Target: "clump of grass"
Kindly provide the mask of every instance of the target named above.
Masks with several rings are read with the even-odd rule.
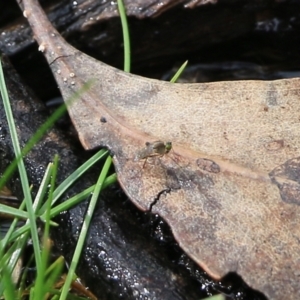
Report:
[[[69,278],[73,279],[75,271],[74,262],[79,258],[84,242],[83,236],[85,236],[94,210],[96,201],[101,191],[109,185],[116,181],[116,174],[106,177],[111,164],[111,157],[107,157],[108,151],[102,149],[75,171],[58,186],[56,186],[56,176],[59,169],[59,157],[55,156],[47,168],[35,199],[32,199],[31,190],[23,158],[41,138],[45,133],[66,110],[65,104],[59,108],[38,130],[22,150],[20,147],[9,101],[2,68],[0,60],[0,89],[15,153],[16,158],[6,170],[0,180],[0,190],[12,175],[17,166],[24,195],[23,201],[18,209],[0,203],[0,211],[14,218],[9,229],[0,241],[0,296],[9,299],[20,299],[26,294],[30,294],[30,299],[44,299],[46,295],[60,295],[60,300],[65,298],[61,291],[55,289],[54,287],[60,276],[64,265],[63,258],[59,257],[55,262],[49,265],[49,258],[51,249],[49,239],[51,225],[56,225],[51,219],[60,213],[79,203],[93,193],[92,199],[89,205],[89,214],[85,215],[84,225],[74,255],[76,259],[72,261],[70,269],[65,281],[65,287],[70,283]],[[26,287],[20,284],[19,289],[15,286],[18,280],[13,280],[14,270],[30,238],[32,240],[34,255],[34,264],[36,268],[36,277],[32,285]],[[55,206],[57,202],[70,186],[94,164],[105,157],[106,161],[96,184],[60,204]],[[67,101],[71,104],[88,89],[91,83],[87,83],[72,98]],[[44,224],[42,239],[39,238],[37,222],[41,220]],[[26,220],[22,226],[16,227],[20,219]],[[68,292],[69,287],[62,288]],[[25,282],[24,278],[20,282]]]

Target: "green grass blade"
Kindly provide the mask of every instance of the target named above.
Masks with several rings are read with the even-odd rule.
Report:
[[[52,174],[53,168],[53,163],[49,163],[46,169],[42,180],[35,198],[33,205],[34,211],[37,213],[35,214],[40,214],[40,208],[42,204],[43,201],[45,201],[46,194],[48,190],[48,186],[49,186]]]
[[[49,196],[46,202],[46,222],[44,227],[43,240],[43,246],[41,255],[42,265],[41,271],[38,275],[36,279],[35,287],[34,292],[34,297],[37,299],[44,299],[48,291],[51,287],[52,281],[55,279],[51,277],[50,283],[47,279],[46,272],[48,264],[50,252],[50,241],[49,237],[50,233],[50,212],[52,199],[57,175],[58,163],[58,157],[59,156],[55,155],[53,164],[51,164],[51,181],[50,185]]]
[[[26,224],[19,228],[11,234],[11,235],[8,240],[8,243],[12,242],[16,239],[30,230],[30,226],[28,222],[27,224]]]
[[[93,185],[80,193],[63,202],[51,209],[50,216],[52,218],[56,216],[60,213],[67,210],[76,205],[87,198],[94,190],[96,185]],[[115,173],[106,178],[103,184],[102,189],[103,190],[110,185],[116,182],[117,181],[117,177]],[[43,214],[41,217],[41,221],[45,221],[45,217]]]
[[[79,259],[85,240],[95,207],[104,182],[112,162],[112,157],[108,156],[102,170],[97,182],[95,189],[87,210],[79,237],[70,267],[69,271],[64,284],[60,298],[60,300],[65,300],[67,296],[70,286],[72,282]]]
[[[35,220],[35,216],[32,204],[32,200],[31,193],[29,187],[29,183],[21,150],[19,143],[16,129],[10,104],[7,91],[2,68],[1,59],[0,61],[0,86],[1,94],[6,115],[14,150],[15,155],[19,158],[18,161],[18,167],[24,196],[26,205],[26,207],[31,225],[31,233],[36,262],[37,271],[38,273],[41,267],[40,250],[37,228]],[[6,178],[2,177],[6,180]]]
[[[130,73],[131,63],[130,43],[129,31],[128,24],[125,7],[124,6],[123,0],[117,0],[118,7],[121,20],[123,36],[124,50],[124,71]]]
[[[11,236],[15,230],[16,227],[19,220],[18,218],[14,218],[13,222],[11,224],[9,229],[6,233],[5,237],[0,241],[0,257],[1,257],[4,250],[7,246],[9,242]],[[23,211],[26,205],[24,200],[20,205],[19,210],[19,211]],[[29,216],[25,217],[28,218],[28,217]]]
[[[36,213],[40,205],[44,198],[46,191],[47,191],[51,176],[51,168],[52,164],[50,163],[46,169],[45,173],[40,186],[33,204],[33,208]],[[1,245],[1,249],[6,247],[8,243],[13,241],[21,235],[28,231],[30,228],[29,224],[25,225],[20,228],[16,230],[14,230],[18,221],[17,217],[16,219],[14,219],[6,235],[3,239],[0,244]],[[17,209],[6,206],[1,207],[3,205],[0,205],[0,210],[4,212],[10,213],[23,219],[26,215],[26,219],[28,219],[28,213],[24,211],[25,204],[24,200],[18,209]]]
[[[5,254],[1,257],[0,266],[1,270],[5,265],[11,273],[14,268],[16,263],[26,244],[28,236],[28,234],[26,234],[19,238],[20,239],[15,240],[13,244],[12,243],[8,249],[7,247]]]
[[[185,61],[182,65],[177,71],[170,81],[171,83],[175,83],[181,75],[186,67],[188,63],[188,61]]]
[[[15,208],[2,204],[0,204],[0,209],[1,213],[6,214],[7,214],[14,217],[23,219],[27,219],[28,217],[28,213],[19,209]]]
[[[57,268],[63,268],[64,266],[65,261],[63,256],[60,256],[47,268],[46,275],[47,276]]]
[[[103,149],[99,151],[94,155],[87,161],[77,169],[62,182],[55,190],[53,194],[52,205],[54,205],[57,201],[70,186],[83,174],[98,161],[103,158],[108,154],[107,150]],[[42,214],[42,219],[46,219],[44,214],[46,206],[44,204],[40,211]]]
[[[29,238],[29,230],[17,240],[15,240],[13,244],[8,248],[10,249],[4,249],[6,250],[5,254],[1,257],[0,262],[0,269],[2,274],[3,270],[6,270],[11,279],[13,272],[13,271],[22,252],[26,245]],[[0,280],[0,295],[2,295],[4,290],[4,286]]]
[[[201,300],[225,300],[226,299],[224,295],[218,294],[220,295],[215,295]]]
[[[1,280],[3,284],[3,292],[0,296],[2,296],[4,293],[4,299],[15,299],[16,295],[15,296],[15,291],[16,289],[12,281],[11,275],[9,271],[8,272],[7,267],[4,266],[2,273]]]

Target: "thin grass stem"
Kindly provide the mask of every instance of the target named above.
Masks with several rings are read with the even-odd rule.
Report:
[[[100,174],[94,190],[93,195],[89,204],[83,223],[81,230],[75,250],[71,263],[69,271],[64,284],[60,298],[60,300],[65,300],[67,296],[71,283],[72,283],[75,272],[83,247],[87,234],[90,223],[95,209],[98,198],[103,186],[106,177],[112,162],[111,156],[108,156]]]
[[[124,50],[124,71],[130,73],[131,63],[130,43],[130,38],[129,33],[128,22],[126,14],[125,6],[124,5],[123,0],[117,0],[118,7],[121,21],[122,27],[123,36]]]
[[[175,83],[181,75],[186,67],[188,63],[188,61],[185,61],[177,71],[174,75],[170,81],[171,83]]]

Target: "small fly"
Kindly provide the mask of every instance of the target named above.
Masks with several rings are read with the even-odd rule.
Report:
[[[169,153],[172,148],[172,142],[167,142],[165,143],[161,141],[156,141],[151,143],[147,142],[146,143],[146,147],[139,151],[137,155],[137,158],[140,159],[145,159],[145,161],[143,165],[143,169],[148,159],[150,157],[152,157],[158,156],[162,157],[166,154]]]

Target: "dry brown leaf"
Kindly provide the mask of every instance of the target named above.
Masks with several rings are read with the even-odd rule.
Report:
[[[299,249],[300,233],[300,161],[299,118],[300,114],[299,97],[299,79],[268,81],[221,82],[205,84],[172,84],[131,75],[108,66],[84,54],[67,44],[52,27],[35,0],[22,0],[26,13],[36,38],[50,65],[65,99],[91,78],[96,80],[93,88],[68,109],[83,146],[88,149],[106,145],[112,152],[120,183],[132,201],[143,210],[151,208],[168,222],[180,246],[214,278],[219,278],[230,272],[238,272],[251,287],[259,290],[271,299],[300,299],[300,253]],[[158,140],[173,141],[174,151],[162,157],[150,158],[143,168],[144,162],[135,159],[137,152],[144,147],[145,142]]]

